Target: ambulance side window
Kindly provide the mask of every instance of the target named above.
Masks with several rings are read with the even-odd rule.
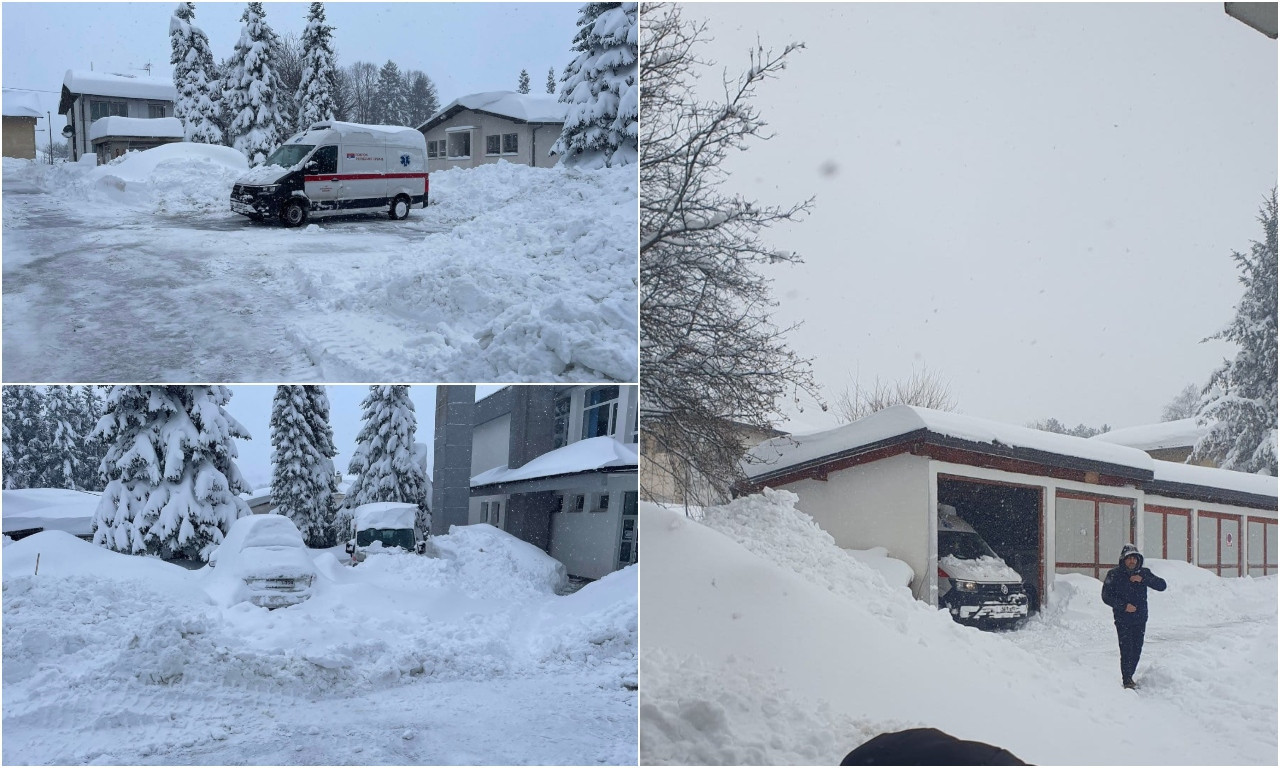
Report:
[[[323,146],[314,153],[312,160],[317,163],[318,168],[314,173],[325,174],[337,174],[337,152],[338,150],[336,146]]]

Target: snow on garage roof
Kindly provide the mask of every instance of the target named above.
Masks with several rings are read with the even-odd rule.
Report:
[[[68,70],[64,77],[63,87],[73,94],[84,94],[170,101],[176,101],[177,93],[172,80],[164,79],[78,70]]]
[[[1269,476],[1159,460],[1154,460],[1154,482],[1149,491],[1158,493],[1167,488],[1168,484],[1190,486],[1214,490],[1225,490],[1275,499],[1278,495],[1277,478]]]
[[[563,123],[566,118],[568,105],[558,101],[555,95],[533,95],[507,91],[496,91],[466,95],[451,102],[420,126],[418,130],[424,130],[464,109],[497,115],[521,122],[532,123]]]
[[[415,524],[417,505],[411,503],[397,502],[374,502],[358,506],[353,512],[357,532],[371,528],[380,529],[396,529],[413,528]]]
[[[636,444],[626,444],[607,436],[602,436],[578,441],[541,455],[518,469],[509,469],[505,466],[493,468],[471,478],[471,487],[476,487],[614,468],[638,466],[638,456]]]
[[[1208,426],[1201,426],[1195,417],[1185,419],[1113,430],[1109,432],[1097,435],[1089,439],[1146,450],[1193,446],[1208,430]]]
[[[117,137],[175,138],[182,139],[186,136],[181,122],[177,117],[154,118],[134,118],[118,116],[109,116],[93,121],[90,127],[89,136],[91,141],[106,137]]]
[[[820,464],[822,460],[846,454],[853,454],[866,447],[916,432],[925,432],[970,443],[1024,449],[1150,472],[1154,460],[1144,452],[1137,449],[952,413],[905,405],[897,405],[880,411],[858,421],[820,432],[771,439],[751,448],[747,454],[764,463],[745,464],[743,468],[749,478],[755,479],[807,464]]]
[[[78,536],[91,534],[91,522],[101,496],[95,493],[62,489],[37,488],[33,489],[5,490],[0,498],[3,508],[3,530],[7,532],[35,528],[64,531]]]
[[[24,117],[45,118],[47,114],[39,108],[39,103],[35,93],[4,88],[0,105],[0,112],[6,117]]]

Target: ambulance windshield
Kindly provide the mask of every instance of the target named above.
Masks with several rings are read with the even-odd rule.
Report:
[[[996,555],[979,535],[973,532],[948,530],[940,530],[938,534],[938,558],[942,558],[950,556],[963,560],[975,560],[985,557],[995,557]]]
[[[286,168],[291,168],[296,165],[314,149],[316,145],[294,144],[287,144],[280,147],[267,158],[266,165],[274,165]]]

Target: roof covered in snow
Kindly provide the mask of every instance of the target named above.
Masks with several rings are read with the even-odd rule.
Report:
[[[510,91],[496,91],[466,95],[451,102],[417,128],[424,131],[457,114],[466,110],[503,117],[520,123],[563,123],[566,118],[568,105],[559,102],[556,96],[526,94]]]
[[[906,445],[918,441],[986,454],[1081,470],[1091,470],[1126,478],[1157,493],[1250,506],[1273,505],[1277,496],[1276,479],[1220,469],[1197,467],[1156,460],[1140,449],[1104,441],[1046,432],[969,416],[904,405],[890,407],[856,422],[820,432],[775,438],[749,449],[748,455],[763,463],[744,463],[743,470],[756,486],[790,478],[798,473],[883,448]]]
[[[42,118],[46,117],[45,112],[40,109],[38,100],[34,92],[9,89],[3,89],[2,96],[0,100],[0,112],[7,117],[25,117]]]
[[[176,102],[177,92],[172,80],[146,77],[79,70],[68,70],[64,76],[63,87],[63,101],[58,110],[64,114],[69,105],[67,96],[84,94]]]
[[[1089,439],[1137,448],[1144,451],[1193,446],[1208,430],[1208,425],[1201,426],[1195,417],[1191,418],[1119,429],[1097,435]]]
[[[509,469],[505,466],[490,469],[471,478],[471,487],[477,487],[579,473],[629,468],[638,466],[637,444],[622,443],[607,435],[578,441],[544,454],[517,469]]]
[[[45,488],[4,490],[0,502],[3,508],[3,531],[8,532],[36,528],[65,531],[79,537],[91,534],[91,521],[100,499],[100,494],[73,490]]]
[[[372,529],[410,529],[414,528],[417,511],[417,505],[411,503],[397,502],[374,502],[359,506],[352,511],[357,531]]]
[[[107,116],[94,121],[90,126],[89,137],[91,141],[106,137],[135,137],[184,139],[184,130],[181,122],[177,117],[154,118],[134,118],[118,116]]]

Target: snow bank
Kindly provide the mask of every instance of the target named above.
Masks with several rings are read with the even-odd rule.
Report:
[[[106,165],[94,167],[82,180],[83,188],[71,187],[70,194],[85,192],[91,198],[159,214],[213,213],[227,210],[232,184],[248,168],[244,156],[232,148],[214,145],[181,142],[161,146],[140,152],[130,152]]]
[[[564,587],[567,582],[565,566],[538,548],[488,524],[476,524],[464,526],[451,526],[448,536],[430,538],[429,545],[435,556],[451,562],[457,573],[457,583],[468,593],[477,596],[549,595]]]
[[[1151,616],[1137,693],[1121,690],[1110,610],[1100,602],[1098,580],[1068,575],[1058,577],[1050,609],[1017,632],[987,633],[964,626],[859,568],[833,578],[822,565],[848,556],[785,513],[795,499],[775,495],[743,498],[728,507],[706,509],[707,525],[649,503],[639,509],[647,556],[641,573],[645,632],[641,697],[641,763],[646,764],[835,764],[852,748],[881,732],[926,726],[1004,747],[1025,761],[1040,764],[1271,764],[1276,751],[1276,578],[1223,580],[1186,564],[1148,561],[1170,584],[1168,592],[1151,594]]]

